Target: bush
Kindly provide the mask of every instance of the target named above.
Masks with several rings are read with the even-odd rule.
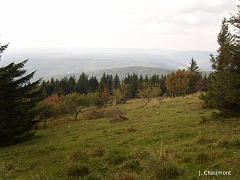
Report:
[[[96,119],[103,118],[105,113],[105,109],[96,109],[91,111],[90,111],[87,113],[85,115],[87,119]]]
[[[201,93],[198,97],[199,99],[204,101],[203,108],[215,108],[214,101],[211,99],[210,99],[209,95],[205,93]]]
[[[126,118],[125,115],[123,108],[120,106],[115,106],[113,107],[108,109],[108,111],[106,111],[105,115],[107,118],[111,118],[110,122],[115,122],[119,121],[128,120],[127,116]]]

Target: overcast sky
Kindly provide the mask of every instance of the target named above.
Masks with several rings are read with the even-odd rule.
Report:
[[[59,0],[43,0],[39,1],[35,0],[24,1],[20,0],[0,0],[0,32],[2,44],[10,42],[10,47],[83,47],[106,48],[150,48],[178,50],[207,50],[212,51],[218,49],[217,40],[217,36],[221,27],[221,21],[223,17],[230,18],[229,11],[236,15],[238,0],[146,0],[142,1],[136,0],[129,0],[121,1],[113,0],[109,1]]]

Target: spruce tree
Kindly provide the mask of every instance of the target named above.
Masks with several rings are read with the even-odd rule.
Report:
[[[89,87],[88,88],[89,82],[87,75],[83,72],[79,77],[79,78],[76,84],[76,89],[75,87],[76,92],[83,94],[87,94]]]
[[[22,69],[27,62],[27,60],[16,64],[11,62],[9,65],[0,68],[0,146],[16,143],[20,141],[24,140],[33,136],[34,132],[32,131],[33,125],[32,121],[36,114],[34,108],[37,102],[41,100],[42,96],[41,97],[42,90],[38,86],[40,79],[34,82],[29,81],[33,78],[35,72],[26,75],[26,70]],[[2,46],[0,43],[1,54],[6,48],[6,46]]]
[[[213,106],[220,110],[222,116],[227,117],[235,117],[240,115],[240,46],[239,44],[240,38],[238,34],[239,30],[240,30],[239,11],[237,16],[232,16],[229,21],[225,17],[222,22],[222,27],[220,32],[218,36],[218,43],[219,45],[218,54],[215,58],[212,54],[211,57],[212,67],[214,71],[211,78],[212,84],[208,87],[208,91],[205,98],[205,103],[209,102],[213,103]],[[231,33],[229,26],[231,26],[236,34]]]
[[[189,83],[189,88],[188,93],[194,93],[198,91],[200,89],[197,86],[199,82],[199,80],[200,82],[202,78],[201,71],[198,65],[197,66],[197,62],[192,58],[190,63],[190,67],[189,65],[188,70],[191,74],[190,80]]]
[[[98,80],[97,80],[96,76],[92,76],[92,78],[91,76],[88,82],[88,89],[89,87],[88,91],[91,92],[95,92],[99,84]]]

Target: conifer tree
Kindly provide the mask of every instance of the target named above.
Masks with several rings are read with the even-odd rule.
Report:
[[[220,32],[218,36],[218,43],[219,45],[218,54],[215,58],[212,54],[211,57],[212,67],[214,71],[211,78],[212,84],[208,87],[208,91],[205,97],[205,103],[212,102],[214,107],[215,107],[221,111],[221,115],[227,117],[234,117],[240,115],[240,42],[240,38],[238,33],[240,29],[240,20],[239,22],[240,15],[240,11],[239,9],[237,16],[232,16],[228,21],[225,17],[222,21],[222,27]],[[230,26],[235,30],[231,32],[229,26]],[[231,33],[235,31],[235,34]]]
[[[201,90],[201,87],[197,86],[201,83],[200,82],[202,79],[201,71],[198,65],[197,66],[197,62],[192,58],[190,63],[190,67],[189,65],[188,70],[191,74],[190,80],[189,83],[189,88],[188,92],[190,93],[194,93],[198,91],[199,90]]]
[[[114,78],[114,89],[117,89],[120,85],[120,80],[117,74],[116,74]]]
[[[89,88],[88,87],[89,81],[87,75],[84,73],[82,73],[79,78],[76,84],[76,92],[85,94],[87,93]]]
[[[88,87],[89,87],[88,91],[91,92],[95,92],[99,84],[98,80],[97,80],[96,76],[91,76],[88,82]]]
[[[42,90],[38,86],[40,79],[34,82],[29,81],[33,78],[35,72],[26,75],[26,70],[22,69],[27,62],[27,60],[23,61],[23,62],[15,64],[16,63],[11,63],[4,67],[0,67],[0,146],[8,144],[16,143],[31,137],[35,134],[32,130],[33,125],[32,121],[37,113],[33,110],[37,102],[41,100],[42,96],[41,97]],[[8,47],[0,44],[0,54]]]

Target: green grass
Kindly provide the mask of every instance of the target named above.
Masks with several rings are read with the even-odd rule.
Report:
[[[127,120],[110,123],[111,119],[107,118],[92,119],[88,120],[83,115],[79,117],[77,121],[73,121],[71,117],[62,117],[56,120],[49,121],[46,129],[40,128],[33,139],[24,143],[3,148],[0,149],[0,179],[76,179],[97,180],[104,179],[109,180],[113,179],[126,180],[167,179],[240,179],[240,119],[235,119],[215,120],[211,119],[211,110],[202,109],[202,102],[197,98],[198,94],[172,99],[171,98],[157,99],[152,99],[147,106],[143,106],[145,101],[141,99],[137,99],[129,101],[120,108],[124,110],[124,116],[130,119]],[[199,171],[203,173],[204,170],[215,171],[231,171],[232,176],[203,176],[199,177]],[[112,106],[105,109],[106,113],[112,111]]]

